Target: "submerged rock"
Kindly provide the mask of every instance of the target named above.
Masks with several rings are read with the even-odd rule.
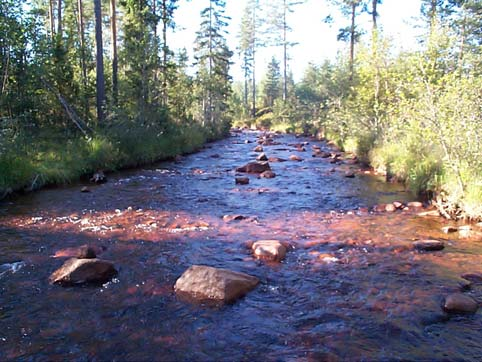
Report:
[[[276,175],[273,171],[270,170],[262,172],[259,176],[261,178],[272,178],[276,177]]]
[[[421,251],[438,251],[444,249],[445,246],[443,241],[427,239],[428,240],[420,240],[413,243],[414,248]]]
[[[301,156],[296,155],[290,155],[289,159],[293,161],[297,161],[299,162],[304,160],[300,157]]]
[[[236,168],[237,173],[238,172],[249,173],[261,173],[268,170],[271,170],[270,166],[268,162],[251,162],[241,167]]]
[[[260,240],[256,242],[251,247],[256,258],[265,260],[274,261],[280,261],[284,259],[286,255],[286,247],[282,243],[277,240]]]
[[[232,215],[225,215],[224,214],[223,219],[225,222],[238,221],[244,220],[248,218],[249,217],[242,215],[238,214],[234,214]]]
[[[286,162],[287,160],[282,158],[276,157],[269,157],[268,161],[273,163],[280,162]]]
[[[103,283],[108,281],[117,274],[117,271],[111,262],[99,259],[86,259],[70,258],[62,266],[51,275],[49,279],[52,284],[58,284],[64,286],[68,286],[92,283]]]
[[[260,279],[250,275],[225,269],[217,268],[201,265],[193,265],[187,269],[175,283],[174,290],[182,296],[188,296],[197,300],[207,300],[220,301],[226,303],[233,302],[243,296],[256,287]]]
[[[462,278],[476,284],[482,283],[482,273],[465,273],[461,275],[461,279]]]
[[[245,185],[249,184],[249,178],[247,177],[236,177],[235,180],[235,184]]]
[[[464,294],[460,293],[454,293],[447,296],[445,300],[443,308],[448,312],[459,313],[475,313],[478,308],[478,303],[472,298]]]

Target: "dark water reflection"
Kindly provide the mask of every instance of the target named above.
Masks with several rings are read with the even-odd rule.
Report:
[[[478,232],[467,238],[440,233],[444,220],[417,217],[415,211],[372,214],[366,210],[376,204],[412,199],[400,186],[387,184],[372,176],[359,174],[354,179],[343,177],[350,165],[330,164],[327,159],[312,158],[309,144],[306,152],[297,152],[290,144],[307,141],[326,147],[323,143],[286,136],[276,138],[284,145],[264,147],[267,155],[287,158],[294,153],[305,160],[270,164],[278,176],[272,180],[250,177],[250,185],[234,185],[234,168],[254,158],[253,143],[245,144],[244,139],[255,141],[257,134],[249,133],[218,142],[178,163],[161,163],[142,170],[125,171],[111,176],[107,184],[91,187],[92,193],[79,193],[81,185],[45,190],[0,205],[0,359],[21,360],[246,360],[482,360],[482,315],[449,316],[442,312],[441,305],[446,294],[460,290],[463,272],[481,272],[482,243]],[[235,304],[216,308],[187,303],[175,297],[172,286],[185,269],[192,264],[203,264],[245,272],[260,277],[261,285]],[[114,261],[120,272],[117,278],[103,286],[65,289],[48,284],[48,276],[64,262],[69,249],[87,243],[104,247],[102,258]],[[266,264],[254,260],[246,246],[247,242],[264,238],[275,238],[294,246],[281,264]],[[445,251],[423,254],[409,247],[414,239],[428,237],[448,240]],[[246,220],[226,223],[221,216],[235,213],[252,217]],[[475,284],[469,294],[482,300],[482,289]]]

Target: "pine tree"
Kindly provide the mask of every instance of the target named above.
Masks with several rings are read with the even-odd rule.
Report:
[[[199,98],[202,110],[202,120],[203,124],[209,124],[212,128],[217,120],[222,121],[226,115],[227,107],[227,100],[231,90],[231,78],[229,74],[230,60],[232,54],[227,45],[225,36],[229,18],[224,15],[225,6],[225,2],[221,0],[210,0],[208,7],[201,11],[201,17],[202,19],[200,29],[197,33],[195,44],[195,58],[198,69],[197,74],[197,81],[199,89]]]
[[[282,93],[282,87],[280,67],[278,62],[274,56],[268,65],[266,76],[264,83],[264,107],[273,107],[276,99],[279,99]]]

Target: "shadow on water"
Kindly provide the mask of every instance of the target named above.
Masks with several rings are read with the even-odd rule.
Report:
[[[0,359],[31,360],[56,359],[185,360],[480,360],[482,353],[482,315],[449,316],[440,309],[444,296],[461,288],[461,273],[480,271],[482,247],[480,240],[446,235],[440,232],[444,220],[419,218],[412,212],[369,214],[364,208],[382,202],[411,199],[398,186],[382,184],[365,176],[352,179],[344,177],[344,166],[311,157],[311,152],[287,151],[272,151],[266,146],[267,153],[287,158],[293,152],[302,156],[306,161],[272,164],[278,177],[268,180],[251,177],[250,185],[234,186],[234,168],[254,158],[253,144],[244,144],[245,137],[255,141],[255,133],[217,143],[177,164],[163,163],[148,169],[124,172],[111,176],[109,183],[92,188],[92,193],[80,194],[79,185],[43,191],[20,198],[11,204],[2,204],[3,214],[0,219],[0,323]],[[173,291],[175,280],[192,264],[204,264],[244,272],[259,277],[262,283],[252,292],[232,305],[214,307],[188,303],[177,298]],[[71,249],[84,244],[96,245],[103,251],[100,257],[114,262],[119,271],[118,277],[102,286],[92,287],[64,288],[47,284],[49,275],[62,264]],[[286,259],[281,264],[268,264],[254,260],[247,246],[249,241],[274,238],[293,245]],[[429,253],[416,252],[411,245],[413,239],[444,238],[448,247],[442,251]],[[252,216],[244,220],[227,222],[221,216],[233,213]],[[467,293],[482,300],[482,289],[476,285]],[[289,135],[278,138],[284,145],[301,141]]]

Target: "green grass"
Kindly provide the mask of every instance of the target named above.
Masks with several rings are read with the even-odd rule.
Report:
[[[67,136],[62,132],[51,130],[42,130],[34,135],[26,136],[5,148],[0,155],[0,198],[10,192],[37,189],[50,184],[66,184],[77,180],[85,175],[89,175],[100,169],[110,171],[130,167],[134,167],[174,157],[179,154],[191,153],[197,150],[206,142],[224,136],[226,132],[226,128],[218,130],[206,130],[197,125],[193,125],[183,128],[173,127],[168,131],[158,126],[145,128],[132,124],[127,127],[123,124],[108,130],[99,131],[89,140],[79,136]]]

